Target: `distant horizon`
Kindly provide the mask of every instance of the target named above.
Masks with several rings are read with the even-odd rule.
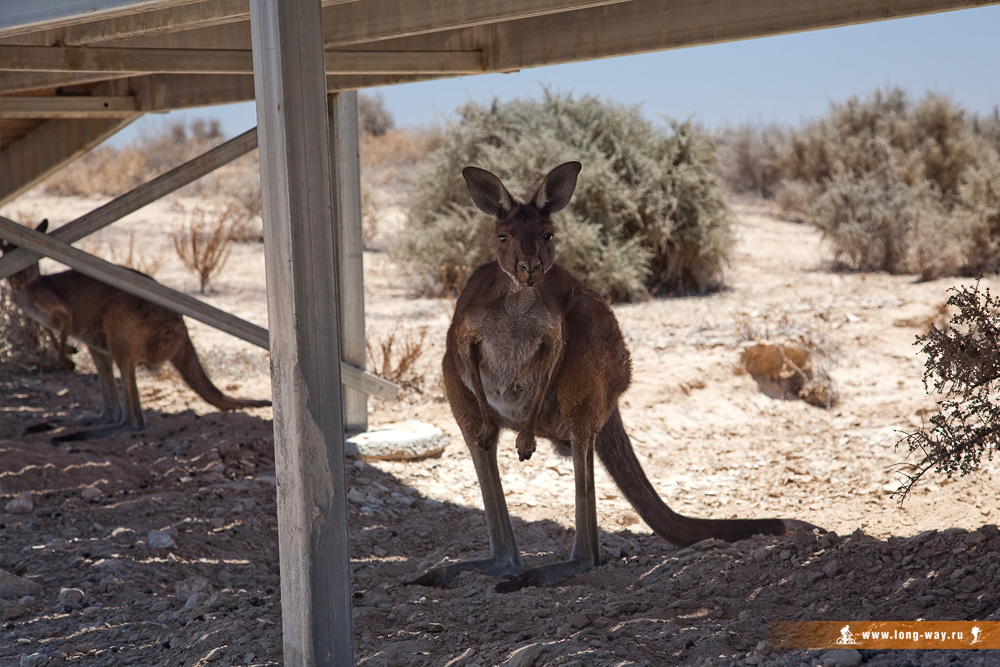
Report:
[[[1000,107],[1000,5],[907,18],[593,61],[535,68],[508,74],[487,74],[372,88],[360,92],[380,96],[398,128],[410,128],[443,124],[455,118],[454,111],[466,102],[540,98],[546,88],[558,94],[592,95],[629,106],[638,106],[647,119],[658,124],[664,116],[683,121],[689,119],[711,131],[746,124],[798,126],[828,115],[831,105],[854,97],[865,99],[880,89],[902,88],[913,103],[930,93],[945,95],[966,112],[980,116],[993,115]],[[226,136],[234,136],[257,124],[254,102],[146,115],[110,140],[116,146],[165,124],[197,118],[218,119]]]

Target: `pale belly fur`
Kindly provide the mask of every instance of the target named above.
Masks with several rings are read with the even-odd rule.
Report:
[[[501,426],[517,430],[525,425],[529,417],[538,384],[544,380],[545,374],[541,358],[543,342],[561,339],[560,323],[553,319],[529,316],[513,320],[507,319],[500,325],[490,327],[491,335],[483,338],[479,345],[481,359],[480,372],[487,401],[501,421]],[[463,376],[464,384],[473,391],[471,376],[466,371]]]

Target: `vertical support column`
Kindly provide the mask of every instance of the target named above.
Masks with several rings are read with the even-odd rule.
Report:
[[[336,228],[340,267],[341,341],[344,361],[359,368],[365,368],[366,359],[363,272],[363,250],[357,92],[349,91],[329,95],[328,102],[331,143]],[[366,431],[368,426],[367,395],[355,389],[344,386],[344,414],[346,431],[352,434]]]
[[[349,547],[348,542],[338,304],[338,264],[333,220],[336,209],[333,199],[329,133],[321,23],[320,0],[251,0],[251,25],[261,164],[274,416],[284,658],[288,667],[353,664]]]

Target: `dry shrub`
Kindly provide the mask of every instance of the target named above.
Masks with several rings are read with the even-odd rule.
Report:
[[[397,331],[393,331],[383,338],[374,342],[366,339],[367,360],[370,372],[398,385],[405,391],[413,391],[422,394],[425,378],[418,370],[417,365],[424,352],[427,327],[421,327],[415,331],[409,330],[403,335],[397,335]]]
[[[719,147],[720,151],[719,168],[722,181],[730,192],[736,194],[749,194],[760,198],[769,199],[776,196],[782,178],[780,153],[786,140],[784,129],[774,125],[746,124],[722,130],[719,135]]]
[[[172,234],[175,249],[183,264],[196,275],[199,281],[200,291],[204,295],[209,285],[226,263],[236,231],[247,222],[247,215],[234,204],[230,204],[214,214],[198,207],[193,210],[185,226]]]
[[[188,125],[173,121],[148,134],[137,137],[121,149],[102,145],[91,150],[42,181],[40,187],[49,194],[67,196],[100,197],[121,195],[209,149],[213,145],[221,141],[222,136],[218,120],[193,119]]]
[[[821,229],[831,243],[839,267],[855,270],[917,273],[925,279],[948,275],[975,275],[1000,268],[1000,251],[995,220],[998,166],[997,140],[991,139],[995,124],[965,113],[944,96],[929,94],[914,106],[900,89],[877,92],[864,101],[854,98],[832,107],[830,116],[791,133],[781,155],[781,170],[786,182],[802,192],[781,206],[790,209],[812,199],[814,203],[805,210],[807,220]]]
[[[86,251],[111,263],[129,268],[152,277],[161,269],[165,260],[162,249],[158,249],[157,253],[153,255],[137,252],[135,246],[135,232],[130,232],[128,242],[124,247],[120,245],[109,242],[102,244],[92,238],[85,240],[81,245]]]
[[[898,469],[903,479],[897,493],[903,500],[918,480],[930,470],[951,476],[957,471],[963,476],[979,467],[984,456],[990,461],[1000,450],[1000,301],[978,283],[973,287],[954,288],[946,304],[958,310],[946,327],[933,326],[926,335],[918,336],[916,342],[927,356],[924,375],[925,386],[941,397],[937,402],[938,412],[931,417],[929,426],[907,436],[896,445],[907,444],[909,454],[918,453],[921,459],[915,464],[901,464]]]
[[[370,94],[360,93],[358,97],[359,129],[362,134],[377,137],[384,135],[394,128],[395,123],[392,114],[384,107],[384,97],[380,94]]]
[[[746,316],[737,322],[738,339],[744,342],[740,360],[740,369],[750,374],[764,393],[774,398],[789,399],[800,399],[812,405],[828,409],[836,403],[839,396],[834,383],[828,372],[828,367],[835,355],[835,347],[816,331],[791,320],[786,315],[773,324],[766,317],[753,320]]]
[[[441,265],[449,267],[443,281],[455,284],[459,267],[475,267],[495,258],[492,223],[474,207],[460,172],[466,165],[477,165],[496,173],[519,196],[531,195],[516,189],[536,187],[547,171],[564,161],[580,160],[584,166],[571,204],[556,217],[559,241],[558,262],[611,300],[632,300],[649,293],[671,294],[704,292],[722,285],[722,271],[733,246],[732,218],[713,176],[715,146],[709,137],[688,123],[671,123],[671,132],[656,130],[638,111],[588,96],[578,99],[547,93],[542,101],[495,102],[486,106],[470,103],[458,110],[459,120],[447,128],[441,145],[427,157],[411,191],[409,223],[389,250],[395,260],[418,281],[417,289],[432,294],[442,289]]]
[[[61,368],[51,332],[29,318],[12,302],[9,288],[5,281],[0,287],[0,379],[6,379],[24,374],[55,371]]]

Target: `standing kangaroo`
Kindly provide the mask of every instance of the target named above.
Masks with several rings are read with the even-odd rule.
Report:
[[[95,420],[102,427],[58,437],[56,441],[98,438],[123,430],[142,430],[145,426],[135,375],[137,365],[156,368],[168,361],[176,368],[186,383],[207,402],[221,410],[269,406],[271,401],[234,398],[224,394],[211,382],[200,363],[182,318],[179,314],[72,270],[42,276],[37,263],[10,276],[12,301],[27,315],[49,329],[55,339],[60,363],[67,368],[74,368],[66,352],[66,341],[69,336],[87,345],[97,370],[103,405],[101,416]],[[112,362],[119,367],[124,397],[124,412],[115,384]],[[16,246],[0,241],[0,251],[7,252]],[[43,220],[35,230],[45,232],[48,220]]]
[[[508,578],[495,587],[500,592],[557,584],[600,564],[593,461],[595,452],[638,514],[663,538],[682,547],[710,537],[733,541],[757,534],[780,535],[817,527],[793,519],[697,519],[676,514],[659,498],[638,462],[625,431],[617,403],[631,381],[631,358],[613,311],[605,300],[555,262],[553,214],[564,208],[571,199],[581,167],[578,161],[558,166],[547,175],[529,203],[517,202],[494,173],[468,166],[462,172],[476,206],[496,220],[497,260],[477,268],[461,293],[447,337],[443,371],[446,395],[470,451],[481,488],[491,548],[490,558],[448,564],[429,570],[410,584],[445,586],[462,572],[476,570],[488,575]],[[575,541],[570,559],[526,570],[519,554],[496,463],[499,429],[517,430],[516,447],[521,460],[529,459],[536,447],[536,435],[550,439],[559,453],[573,458],[575,478]]]

